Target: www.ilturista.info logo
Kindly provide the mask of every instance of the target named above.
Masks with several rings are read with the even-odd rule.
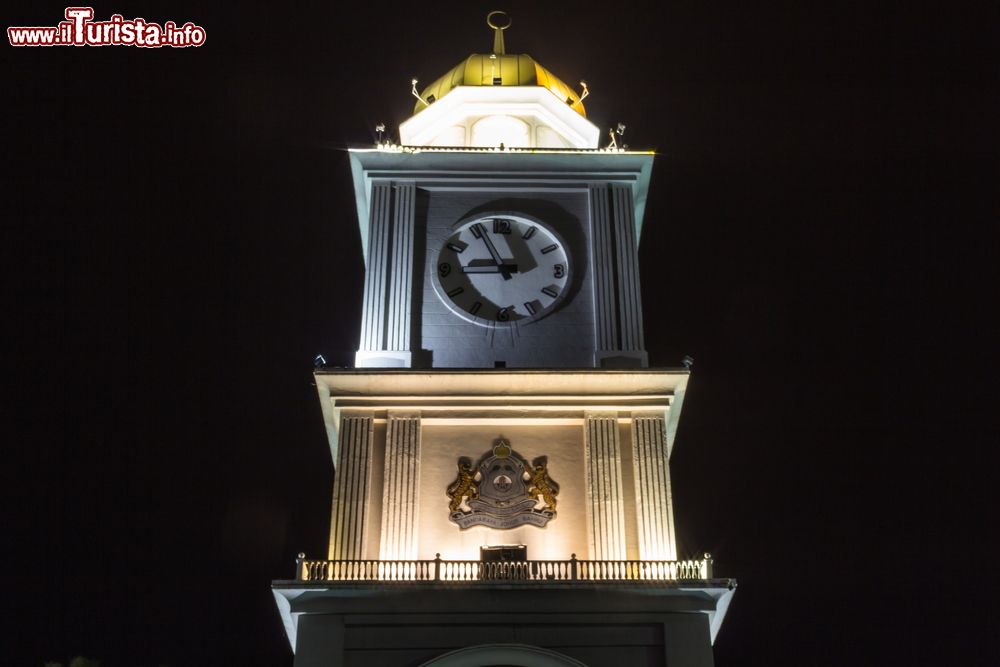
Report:
[[[7,27],[7,33],[11,46],[49,47],[54,46],[99,46],[118,45],[148,48],[173,47],[177,48],[202,46],[207,38],[205,28],[189,22],[180,27],[173,21],[168,21],[161,25],[138,18],[127,20],[118,14],[113,14],[108,21],[93,21],[94,11],[92,7],[67,7],[64,13],[66,20],[53,27]]]

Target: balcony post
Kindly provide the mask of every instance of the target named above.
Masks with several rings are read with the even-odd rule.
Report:
[[[575,581],[578,575],[577,564],[577,557],[574,552],[571,556],[571,563],[570,561],[571,569],[571,579]]]
[[[305,570],[305,556],[304,552],[299,552],[296,559],[296,579],[299,581],[306,581]]]
[[[434,581],[440,581],[440,570],[441,560],[440,553],[437,553],[434,562]]]

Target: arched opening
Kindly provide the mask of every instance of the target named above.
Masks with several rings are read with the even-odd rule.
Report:
[[[471,146],[480,147],[497,147],[502,144],[506,147],[530,147],[531,143],[529,126],[523,121],[512,116],[502,115],[492,115],[483,118],[476,122],[472,129],[472,137]]]
[[[565,655],[546,649],[534,646],[519,644],[486,644],[463,648],[444,654],[424,663],[420,667],[587,667],[584,663]]]

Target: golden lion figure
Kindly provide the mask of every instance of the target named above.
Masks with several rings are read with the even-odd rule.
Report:
[[[532,497],[541,497],[549,510],[556,512],[556,495],[558,492],[558,487],[548,476],[545,463],[535,463],[533,472],[529,474],[531,485],[528,491],[528,495]]]
[[[461,460],[458,464],[458,477],[454,483],[448,488],[447,493],[451,500],[449,504],[449,509],[452,513],[458,511],[462,502],[464,497],[471,499],[477,499],[479,495],[470,464]]]

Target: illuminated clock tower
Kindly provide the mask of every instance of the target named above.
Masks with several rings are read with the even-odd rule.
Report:
[[[712,645],[736,585],[732,579],[714,579],[710,556],[678,560],[670,483],[670,458],[689,370],[650,368],[644,345],[637,251],[654,154],[597,145],[602,132],[585,117],[586,85],[578,93],[528,55],[505,53],[506,14],[494,11],[487,19],[495,34],[492,53],[471,55],[421,91],[414,83],[415,114],[399,127],[400,141],[349,152],[366,267],[359,347],[353,369],[318,369],[315,377],[335,468],[329,549],[322,559],[299,558],[294,580],[274,581],[273,588],[298,665],[669,665],[712,666]]]

